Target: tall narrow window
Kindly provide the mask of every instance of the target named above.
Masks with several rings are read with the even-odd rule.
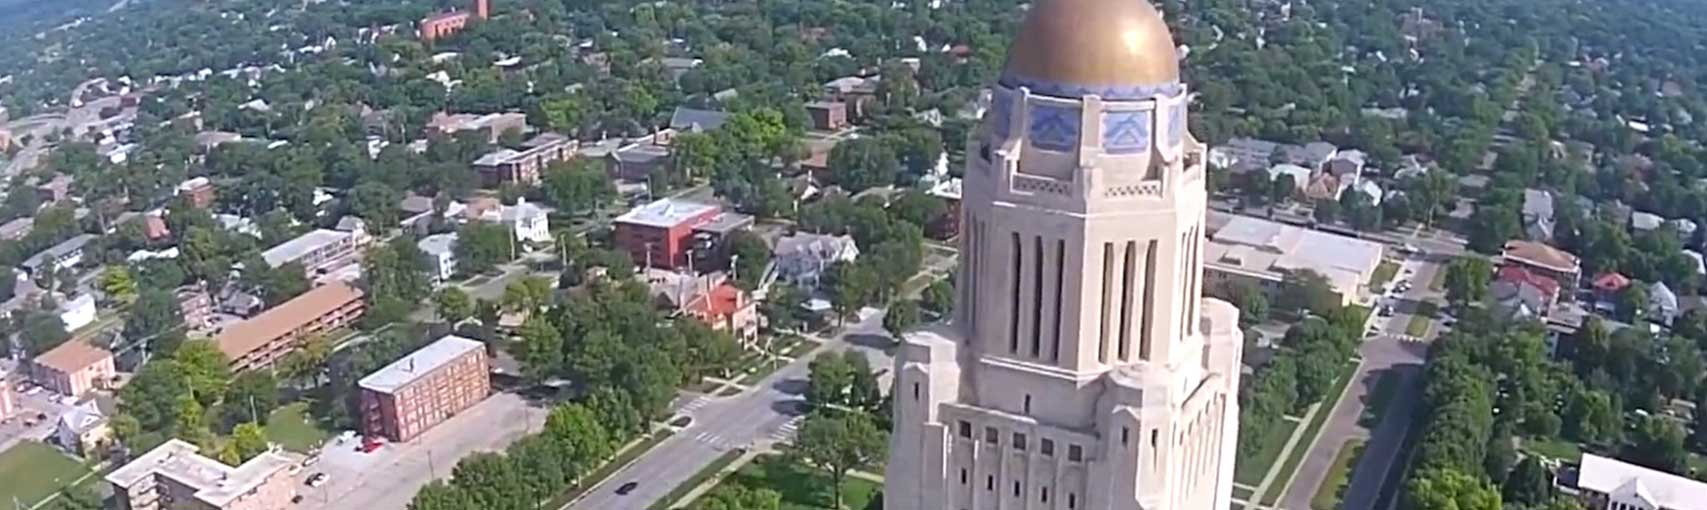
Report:
[[[1033,277],[1032,297],[1031,342],[1031,357],[1036,358],[1041,358],[1041,351],[1042,315],[1044,294],[1044,253],[1041,236],[1034,236]]]
[[[1143,286],[1143,306],[1140,337],[1140,357],[1145,360],[1150,360],[1151,355],[1154,306],[1154,291],[1156,274],[1157,240],[1150,240],[1146,246],[1145,276]]]
[[[1126,243],[1121,281],[1123,282],[1120,299],[1120,310],[1118,336],[1118,349],[1117,358],[1122,361],[1129,361],[1130,351],[1131,322],[1134,274],[1136,257],[1136,243],[1130,241]]]
[[[1028,394],[1024,396],[1023,409],[1023,413],[1029,415],[1031,412],[1031,407],[1032,399],[1031,395]]]
[[[1053,309],[1054,319],[1053,330],[1054,330],[1050,356],[1052,362],[1059,362],[1063,323],[1062,318],[1064,314],[1063,305],[1064,281],[1066,261],[1065,256],[1065,240],[1057,240],[1055,254],[1054,305]]]
[[[1103,246],[1102,259],[1102,275],[1101,282],[1102,288],[1099,326],[1098,362],[1108,363],[1109,341],[1109,330],[1111,306],[1111,299],[1114,259],[1113,244],[1104,242]]]
[[[1012,263],[1011,280],[1010,353],[1017,354],[1018,350],[1020,319],[1020,302],[1023,261],[1023,248],[1019,233],[1015,231],[1012,235],[1011,243]]]

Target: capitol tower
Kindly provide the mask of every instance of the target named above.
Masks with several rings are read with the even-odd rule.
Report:
[[[1175,46],[1159,13],[1144,0],[1037,0],[1013,43],[983,124],[969,137],[963,195],[958,305],[950,325],[906,336],[896,354],[893,433],[883,501],[887,510],[1227,510],[1236,449],[1241,335],[1235,306],[1201,296],[1205,211],[1205,147],[1186,130],[1188,93],[1180,78]]]

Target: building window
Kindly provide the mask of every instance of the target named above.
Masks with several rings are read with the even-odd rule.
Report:
[[[967,469],[963,468],[960,471],[960,482],[964,485],[968,483],[969,474]]]
[[[1068,510],[1076,510],[1076,494],[1069,493],[1068,502]]]
[[[1049,503],[1049,491],[1048,487],[1041,487],[1041,503]]]
[[[1075,444],[1069,445],[1068,456],[1068,460],[1074,462],[1081,462],[1083,459],[1083,455],[1082,446]]]
[[[1029,394],[1024,397],[1023,413],[1028,415],[1031,414],[1031,408],[1032,398]]]
[[[1122,446],[1128,446],[1129,442],[1130,428],[1123,426],[1121,430],[1121,442]]]
[[[919,383],[913,383],[912,387],[913,395],[914,400],[916,401],[920,399],[920,394],[921,392]]]
[[[1019,481],[1015,481],[1013,484],[1013,496],[1017,498],[1021,496],[1021,485]]]
[[[1012,439],[1014,449],[1017,450],[1023,451],[1027,449],[1027,436],[1022,433],[1014,433]]]
[[[994,491],[994,479],[993,475],[987,475],[987,491]]]
[[[996,428],[992,427],[985,427],[985,442],[993,445],[998,443],[998,433]]]
[[[972,436],[972,425],[968,422],[963,420],[958,422],[958,430],[961,437],[970,439]]]
[[[1040,440],[1040,453],[1045,456],[1053,456],[1054,452],[1054,443],[1051,439],[1045,438]]]

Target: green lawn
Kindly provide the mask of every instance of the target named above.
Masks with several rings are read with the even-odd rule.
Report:
[[[1443,267],[1441,270],[1437,270],[1429,283],[1429,287],[1431,291],[1440,292],[1444,291],[1446,272]]]
[[[1371,290],[1379,292],[1385,289],[1387,283],[1391,281],[1396,275],[1400,268],[1399,264],[1389,260],[1382,260],[1374,271],[1368,285]]]
[[[1364,412],[1360,419],[1360,424],[1367,428],[1372,428],[1379,424],[1386,411],[1388,405],[1397,389],[1398,377],[1387,373],[1380,373],[1374,387],[1366,397],[1365,408]]]
[[[1282,484],[1290,483],[1292,473],[1296,471],[1307,453],[1310,445],[1321,431],[1336,401],[1343,393],[1356,371],[1358,365],[1354,362],[1347,362],[1341,374],[1312,419],[1307,425],[1299,444],[1290,453],[1277,476],[1276,481]],[[1261,504],[1265,506],[1274,506],[1283,491],[1280,486],[1273,486],[1262,498]]]
[[[1260,483],[1263,477],[1271,467],[1283,448],[1286,442],[1298,425],[1295,421],[1281,420],[1278,425],[1268,429],[1261,439],[1262,446],[1255,455],[1247,457],[1240,457],[1236,462],[1235,481],[1239,483],[1254,486]]]
[[[1350,470],[1356,463],[1364,448],[1364,441],[1359,439],[1352,439],[1342,445],[1334,461],[1312,499],[1311,508],[1315,510],[1336,510],[1340,503],[1343,490],[1349,482]]]
[[[1417,308],[1407,324],[1406,329],[1406,334],[1413,337],[1421,337],[1427,334],[1431,323],[1438,312],[1438,305],[1430,301],[1422,301],[1418,303]]]
[[[23,441],[0,454],[0,503],[10,505],[14,500],[24,503],[26,507],[58,491],[89,472],[86,467],[45,444],[34,441]]]
[[[269,416],[266,427],[266,433],[269,440],[280,445],[289,450],[306,453],[321,445],[331,435],[329,431],[322,429],[308,413],[308,402],[296,402],[277,409]]]
[[[1561,438],[1525,438],[1523,442],[1523,449],[1545,457],[1574,462],[1581,458],[1581,445]]]
[[[833,495],[830,481],[825,473],[786,461],[778,456],[761,456],[723,480],[722,484],[738,484],[758,488],[768,488],[779,492],[783,500],[780,510],[827,510],[833,507]],[[845,481],[843,489],[845,507],[851,509],[864,509],[881,488],[880,484],[851,476]]]
[[[1232,495],[1234,499],[1248,499],[1253,493],[1253,491],[1237,486],[1233,486]]]

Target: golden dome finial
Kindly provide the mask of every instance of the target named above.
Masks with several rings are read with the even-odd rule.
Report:
[[[1010,86],[1040,83],[1087,90],[1172,84],[1179,81],[1178,59],[1174,43],[1165,22],[1148,0],[1038,0],[1032,7],[1010,49],[1002,80]]]

